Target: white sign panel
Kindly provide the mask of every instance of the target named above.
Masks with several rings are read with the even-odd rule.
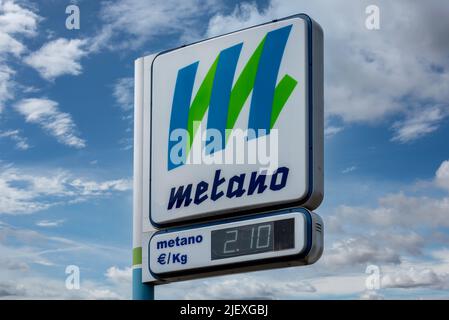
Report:
[[[318,25],[305,15],[298,15],[207,40],[155,55],[148,72],[149,98],[145,103],[150,105],[149,125],[150,155],[149,159],[150,197],[149,219],[156,228],[225,216],[256,212],[259,208],[273,209],[301,206],[313,209],[319,205],[323,196],[323,158],[322,31]]]
[[[217,222],[197,227],[155,232],[148,242],[147,250],[143,264],[155,279],[167,281],[185,279],[217,274],[248,270],[258,270],[289,265],[300,265],[313,263],[321,256],[323,243],[322,222],[318,216],[304,209],[298,209],[294,211],[284,211],[261,215],[255,215],[249,218],[223,222]]]

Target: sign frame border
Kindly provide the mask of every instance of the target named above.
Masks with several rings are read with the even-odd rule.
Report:
[[[320,25],[306,14],[300,13],[241,29],[223,34],[159,52],[154,55],[151,60],[150,72],[149,115],[149,156],[148,160],[149,180],[144,183],[149,183],[148,190],[149,191],[148,198],[149,207],[148,218],[151,226],[158,230],[168,228],[179,227],[196,223],[205,223],[226,218],[233,218],[229,213],[238,213],[234,217],[243,217],[252,214],[256,214],[262,211],[275,211],[302,206],[313,211],[321,204],[323,197],[323,140],[319,146],[314,148],[314,134],[316,129],[314,123],[314,113],[321,112],[320,118],[323,112],[323,101],[320,101],[322,109],[314,110],[314,101],[316,97],[315,86],[314,81],[316,81],[313,59],[314,38],[312,32],[313,28],[319,28],[322,37],[323,32]],[[308,158],[307,169],[308,173],[307,180],[307,192],[305,196],[301,198],[286,202],[258,207],[256,206],[243,209],[228,209],[211,216],[204,216],[178,221],[163,223],[157,223],[152,218],[151,211],[151,195],[152,167],[151,163],[152,155],[153,119],[152,115],[153,107],[153,65],[158,56],[193,45],[206,41],[277,22],[297,18],[304,19],[307,26],[307,77],[308,85],[307,89],[308,101],[307,105],[308,127]],[[314,161],[317,156],[320,163],[315,166],[320,166],[318,176],[314,174],[315,169]],[[315,180],[319,180],[319,189],[317,194],[314,189]],[[323,74],[318,74],[322,86]],[[324,137],[322,132],[318,131],[321,136],[321,141]],[[320,56],[321,63],[324,63],[322,55]],[[322,122],[319,129],[322,131]],[[323,89],[321,87],[321,99]],[[315,156],[316,151],[320,153]],[[320,49],[322,54],[322,46]]]

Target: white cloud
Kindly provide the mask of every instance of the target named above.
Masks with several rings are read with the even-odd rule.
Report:
[[[388,193],[379,198],[377,207],[341,205],[324,216],[327,233],[325,251],[322,258],[316,265],[320,272],[329,272],[333,270],[346,273],[346,269],[353,270],[356,265],[361,267],[371,264],[376,264],[387,270],[383,275],[390,275],[385,278],[385,287],[391,288],[410,287],[437,287],[436,283],[446,282],[449,271],[449,256],[446,251],[439,250],[448,244],[449,239],[445,233],[449,227],[447,216],[449,209],[449,198],[444,195],[440,197],[413,196],[400,191],[396,193]],[[446,181],[449,162],[444,161],[435,174],[435,183],[443,188],[447,187]],[[419,271],[408,271],[411,267],[416,267]],[[430,260],[429,255],[434,257]]]
[[[439,270],[444,273],[449,273],[449,250],[448,248],[444,248],[442,249],[432,251],[431,256],[439,261],[444,267],[442,270]],[[435,264],[434,267],[436,267]]]
[[[82,196],[95,196],[104,194],[105,192],[116,191],[121,192],[125,191],[130,190],[132,186],[132,181],[124,179],[120,179],[102,182],[91,181],[79,179],[74,179],[69,183],[71,187],[75,188],[78,194]]]
[[[125,284],[131,286],[132,284],[132,269],[131,267],[127,267],[123,269],[120,268],[116,266],[113,266],[107,269],[105,274],[106,278],[110,280],[115,283]]]
[[[13,77],[15,73],[8,61],[10,55],[19,59],[21,54],[27,50],[23,42],[23,38],[35,36],[37,25],[42,18],[35,13],[14,1],[0,1],[0,114],[3,112],[5,102],[13,98],[14,94],[15,83]]]
[[[21,135],[19,130],[9,130],[5,131],[0,131],[0,139],[3,138],[8,138],[15,142],[15,145],[16,149],[22,150],[26,150],[30,148],[30,146],[27,141],[27,138],[26,138],[22,136]]]
[[[24,116],[25,116],[27,122],[38,124],[40,126],[49,134],[55,137],[57,141],[68,146],[76,148],[84,148],[86,145],[86,141],[79,137],[76,132],[76,126],[72,119],[71,115],[60,111],[57,102],[47,99],[39,99],[33,98],[31,99],[25,99],[20,101],[14,106],[16,110]]]
[[[36,14],[30,10],[23,7],[17,4],[13,1],[0,1],[0,57],[4,57],[5,54],[11,54],[18,56],[25,50],[25,46],[17,37],[29,36],[33,36],[36,34],[37,22],[42,19]]]
[[[334,136],[340,132],[344,129],[343,127],[329,126],[327,126],[324,131],[324,134],[326,138],[329,138]]]
[[[106,197],[116,193],[127,191],[131,189],[131,181],[128,179],[121,179],[98,182],[77,177],[67,171],[59,170],[53,170],[49,172],[42,170],[40,174],[32,173],[28,170],[20,169],[14,167],[10,165],[1,167],[0,176],[0,205],[0,213],[9,214],[21,214],[30,213],[47,209],[54,206],[60,206],[85,201],[94,197]]]
[[[395,122],[393,126],[395,133],[394,137],[391,139],[394,141],[398,141],[403,143],[413,141],[434,131],[437,130],[442,119],[446,118],[446,115],[442,108],[435,107],[427,109],[416,111],[409,115],[407,119]]]
[[[335,210],[335,214],[328,218],[329,225],[328,227],[334,230],[341,230],[348,221],[353,225],[363,225],[368,223],[369,225],[382,228],[392,226],[404,228],[408,229],[416,226],[432,228],[437,227],[449,227],[449,221],[447,218],[449,210],[449,197],[445,196],[441,197],[415,196],[408,195],[402,191],[397,191],[399,192],[386,194],[378,199],[378,206],[376,207],[341,205]],[[433,187],[437,186],[449,192],[449,160],[444,160],[436,171],[434,179],[429,182],[419,182],[426,187]],[[403,238],[398,242],[407,243],[407,239]],[[400,235],[395,231],[396,236]]]
[[[207,31],[207,37],[211,37],[238,30],[248,27],[248,26],[260,24],[260,23],[269,21],[272,16],[272,12],[273,11],[269,10],[263,13],[259,12],[259,11],[255,4],[247,3],[241,3],[243,4],[238,4],[230,15],[226,15],[219,13],[210,19]]]
[[[324,270],[315,269],[313,265],[304,267],[289,268],[255,273],[230,275],[226,276],[166,285],[159,287],[157,293],[157,298],[166,299],[305,299],[356,298],[366,290],[365,280],[366,280],[365,268],[358,268],[358,272],[334,272],[330,269]]]
[[[97,242],[93,244],[84,242],[79,240],[75,241],[65,238],[52,237],[40,232],[11,226],[5,223],[0,223],[0,299],[130,299],[131,287],[122,283],[108,282],[109,278],[98,278],[94,280],[87,277],[85,271],[91,266],[85,262],[95,261],[97,269],[103,263],[117,262],[117,257],[123,257],[128,250],[114,247],[102,246]],[[64,271],[66,265],[75,263],[80,267],[81,281],[79,290],[67,290],[65,284],[67,275]],[[46,274],[41,273],[42,268],[47,270]]]
[[[325,272],[317,274],[311,279],[309,280],[311,284],[315,287],[318,295],[314,297],[326,296],[330,296],[334,298],[354,295],[355,299],[357,295],[366,290],[366,283],[365,285],[366,276],[364,268],[357,270],[360,272],[337,272],[329,274],[329,272]]]
[[[346,174],[354,171],[357,170],[357,166],[351,166],[349,167],[348,167],[343,170],[342,171],[343,174]]]
[[[64,219],[61,219],[57,220],[41,220],[36,223],[36,226],[47,228],[48,227],[57,227],[63,224],[65,220]]]
[[[383,288],[400,288],[404,289],[417,288],[423,288],[427,287],[441,289],[447,288],[449,283],[449,274],[439,274],[435,273],[433,269],[428,268],[422,269],[417,269],[413,267],[405,270],[401,269],[391,273],[387,274],[381,278],[381,284]]]
[[[133,138],[129,136],[130,132],[132,136],[133,116],[132,112],[134,105],[134,78],[130,77],[121,78],[116,81],[113,88],[113,95],[116,101],[116,104],[125,112],[122,118],[128,125],[126,132],[127,136],[120,138],[118,142],[121,146],[121,150],[127,151],[133,148]]]
[[[16,56],[18,56],[23,52],[25,48],[23,44],[15,39],[13,37],[6,33],[0,33],[0,52],[5,53],[10,53]]]
[[[393,226],[407,228],[417,226],[423,226],[434,227],[438,226],[445,227],[449,227],[449,222],[446,215],[449,211],[449,197],[437,198],[433,198],[425,196],[416,197],[407,195],[402,192],[398,193],[388,194],[378,200],[379,206],[372,208],[364,206],[354,206],[342,205],[338,207],[336,216],[332,219],[332,223],[343,226],[348,220],[353,224],[363,225],[361,224],[369,224],[374,227],[384,227]],[[332,227],[337,228],[337,226]]]
[[[117,48],[134,48],[141,45],[147,41],[163,37],[169,36],[169,39],[178,40],[179,38],[190,39],[199,37],[205,30],[207,26],[203,24],[204,15],[216,13],[223,5],[220,1],[214,0],[173,0],[169,1],[149,0],[118,0],[114,2],[105,2],[102,8],[100,16],[104,24],[102,29],[92,42],[92,49],[97,50],[104,47]]]
[[[42,275],[29,275],[25,276],[23,274],[17,275],[14,281],[8,279],[0,280],[0,299],[52,300],[107,300],[129,299],[130,295],[125,291],[119,290],[113,286],[107,286],[99,281],[84,281],[79,290],[69,290],[65,288],[64,279],[61,277],[60,279]]]
[[[323,257],[323,263],[330,268],[341,266],[366,265],[372,263],[383,263],[400,264],[400,255],[391,248],[386,247],[380,242],[376,242],[371,239],[364,237],[358,237],[334,242]]]
[[[4,108],[4,104],[5,102],[13,97],[12,88],[13,86],[12,81],[13,83],[12,77],[14,73],[14,71],[5,65],[2,64],[0,59],[0,114],[1,114]]]
[[[440,166],[437,170],[435,176],[435,181],[438,186],[445,189],[449,192],[449,160],[446,160],[442,162]]]
[[[273,299],[280,295],[291,298],[301,293],[313,293],[317,290],[312,285],[305,281],[279,281],[275,282],[263,281],[254,277],[242,276],[237,279],[227,279],[215,281],[202,281],[202,286],[193,286],[185,292],[184,298],[189,300],[192,299]]]
[[[0,31],[11,34],[15,34],[19,33],[27,35],[35,35],[37,26],[37,23],[41,18],[36,14],[30,10],[15,3],[15,1],[1,1],[0,6]]]
[[[119,139],[118,143],[123,147],[119,148],[124,151],[131,150],[133,147],[133,138],[131,137],[124,137],[120,139]]]
[[[377,292],[373,290],[367,290],[360,295],[360,299],[363,300],[384,300],[384,297]]]
[[[34,68],[40,73],[42,77],[48,80],[52,80],[63,75],[79,75],[82,71],[82,67],[80,63],[81,58],[87,55],[88,53],[85,47],[87,43],[87,40],[75,39],[67,40],[69,39],[59,38],[60,39],[53,40],[45,44],[38,50],[25,58],[25,63],[26,63]]]
[[[134,78],[130,77],[128,78],[124,78],[118,79],[114,85],[113,91],[113,95],[116,100],[118,105],[125,111],[133,110],[134,94]]]

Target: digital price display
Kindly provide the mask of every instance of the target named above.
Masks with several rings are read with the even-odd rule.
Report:
[[[294,218],[281,220],[264,223],[253,224],[211,231],[211,259],[213,260],[253,254],[294,248]]]
[[[157,231],[147,242],[147,248],[143,252],[143,260],[148,268],[148,272],[152,277],[161,281],[174,281],[228,273],[267,269],[278,267],[310,264],[314,262],[321,256],[323,240],[322,227],[322,221],[319,216],[302,208],[297,209],[257,215],[242,219],[226,220],[203,225]]]

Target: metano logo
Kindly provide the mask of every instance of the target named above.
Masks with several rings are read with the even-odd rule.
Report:
[[[264,193],[268,188],[272,191],[278,191],[282,189],[286,186],[289,172],[289,167],[280,167],[270,177],[266,174],[255,171],[250,174],[249,180],[246,173],[232,176],[229,180],[221,176],[221,170],[216,170],[213,181],[209,183],[203,180],[196,185],[190,184],[171,189],[169,200],[167,208],[169,210],[183,206],[188,207],[192,202],[196,205],[199,205],[206,200],[209,199],[214,202],[223,197],[230,199],[234,198],[236,199],[245,195],[250,196]]]
[[[207,128],[207,136],[212,132],[219,133],[222,138],[218,144],[214,140],[214,148],[205,149],[209,154],[225,149],[228,138],[246,101],[252,92],[251,103],[249,113],[248,130],[252,130],[254,138],[269,134],[283,108],[296,86],[298,82],[286,73],[277,84],[278,73],[292,25],[284,27],[268,32],[263,38],[244,66],[233,86],[236,68],[243,45],[243,42],[222,50],[216,58],[198,89],[192,102],[193,89],[199,60],[178,70],[171,111],[168,145],[168,162],[167,167],[169,171],[186,163],[197,129],[197,124],[201,122],[208,109]]]

